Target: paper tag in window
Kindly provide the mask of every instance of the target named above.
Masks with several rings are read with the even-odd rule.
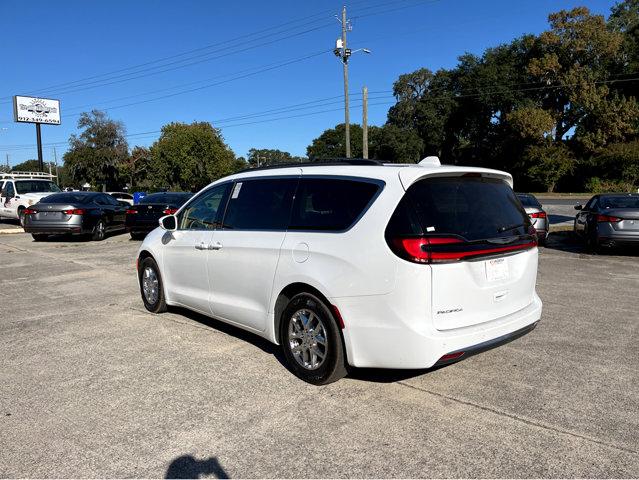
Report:
[[[499,258],[497,259],[492,259],[485,262],[486,275],[487,281],[493,281],[502,280],[508,278],[509,274],[508,265],[506,258]]]
[[[435,231],[435,227],[434,226],[430,226],[426,228],[427,232],[431,232]]]
[[[235,184],[234,189],[232,193],[232,197],[230,198],[234,199],[238,198],[242,184],[241,182]]]

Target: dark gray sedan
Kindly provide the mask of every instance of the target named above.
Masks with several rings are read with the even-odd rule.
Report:
[[[576,205],[575,209],[580,211],[575,217],[574,228],[575,234],[583,239],[587,247],[591,250],[596,251],[602,246],[607,247],[631,245],[639,246],[639,194],[600,194],[591,198],[585,206]]]
[[[65,234],[88,235],[94,240],[103,240],[107,233],[119,230],[123,231],[125,227],[125,218],[128,205],[120,202],[108,194],[92,192],[64,192],[47,196],[34,205],[25,210],[24,231],[31,234],[36,241],[45,240],[49,235]]]

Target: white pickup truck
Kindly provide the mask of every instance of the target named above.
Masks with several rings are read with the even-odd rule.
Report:
[[[0,174],[0,218],[19,219],[21,224],[23,220],[23,213],[24,209],[36,203],[44,197],[61,191],[59,187],[53,182],[54,175],[38,172],[12,172],[7,174]]]

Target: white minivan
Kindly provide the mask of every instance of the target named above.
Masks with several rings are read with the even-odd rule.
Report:
[[[143,303],[150,312],[161,313],[169,306],[182,306],[250,331],[282,346],[285,357],[292,371],[309,383],[326,384],[345,376],[349,366],[408,369],[422,369],[453,362],[512,340],[532,330],[540,319],[542,304],[535,291],[538,260],[537,240],[534,228],[512,189],[512,176],[505,172],[471,167],[443,166],[431,156],[417,165],[387,164],[367,160],[303,164],[252,169],[220,179],[199,192],[175,214],[162,217],[159,227],[146,237],[138,253],[138,275]]]

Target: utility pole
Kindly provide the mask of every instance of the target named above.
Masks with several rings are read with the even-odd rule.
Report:
[[[58,185],[59,187],[59,173],[58,169],[57,156],[56,148],[54,145],[53,149],[55,165],[56,175],[56,182]]]
[[[350,141],[350,130],[349,107],[348,65],[348,59],[350,55],[350,50],[348,55],[345,53],[348,51],[347,46],[347,29],[346,6],[343,6],[341,23],[342,25],[342,58],[343,66],[344,88],[345,112],[345,140],[346,158],[351,158]]]
[[[370,55],[370,49],[362,48],[353,51],[347,47],[347,32],[352,29],[350,21],[346,16],[346,6],[342,8],[341,20],[336,16],[341,25],[341,38],[337,39],[335,48],[333,51],[336,56],[340,58],[343,64],[345,115],[345,148],[346,158],[351,158],[350,131],[349,98],[348,67],[348,63],[350,56],[354,53],[361,51]]]
[[[368,140],[367,113],[367,109],[368,91],[366,85],[363,88],[363,117],[362,121],[363,137],[363,155],[362,155],[364,159],[368,159]]]
[[[6,166],[8,171],[10,170],[9,159],[9,155],[7,152],[6,157]]]

